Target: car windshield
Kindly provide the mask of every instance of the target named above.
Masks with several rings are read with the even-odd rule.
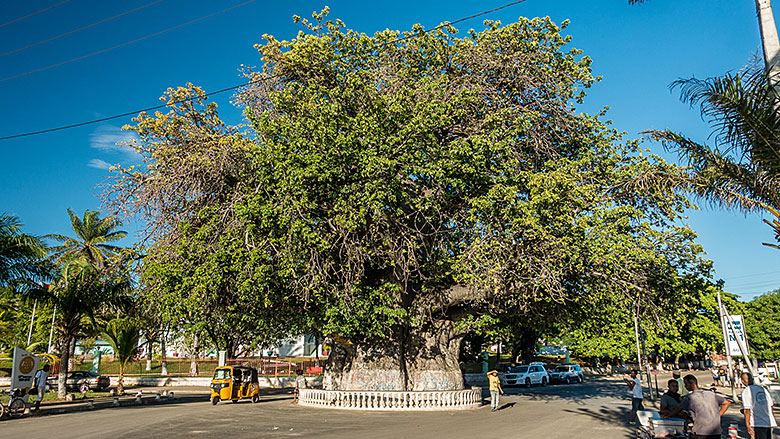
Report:
[[[554,370],[557,372],[568,372],[569,370],[570,369],[566,366],[559,366]]]
[[[517,368],[517,372],[522,373],[527,373],[529,368],[528,366],[520,366]]]
[[[230,374],[230,370],[228,369],[217,369],[215,372],[214,379],[229,379],[231,375]]]

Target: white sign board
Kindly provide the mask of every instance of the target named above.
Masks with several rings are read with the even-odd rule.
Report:
[[[741,315],[731,315],[732,324],[727,324],[728,348],[730,355],[735,356],[741,356],[742,352],[737,341],[736,337],[739,337],[746,349],[748,349],[747,355],[749,353],[748,342],[746,336],[743,319]]]
[[[13,365],[11,377],[11,388],[30,389],[33,385],[34,377],[37,370],[40,357],[34,355],[20,348],[14,348],[13,353]],[[26,394],[22,399],[27,403],[29,396]]]

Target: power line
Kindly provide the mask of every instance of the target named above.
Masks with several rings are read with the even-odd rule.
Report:
[[[0,28],[2,28],[9,25],[23,20],[39,14],[47,11],[61,5],[69,2],[71,0],[65,0],[60,2],[43,9],[24,16],[10,21],[0,25]]]
[[[213,17],[254,2],[258,0],[249,0],[231,7],[188,22],[127,42],[105,49],[75,58],[23,73],[0,79],[0,83],[28,75],[40,72],[95,56],[104,53],[154,37]]]
[[[188,101],[195,98],[188,98],[168,103],[115,115],[62,126],[58,127],[6,136],[0,137],[0,141],[42,134],[74,128],[138,114],[142,112],[147,112],[167,107],[169,105]],[[526,0],[518,0],[493,9],[488,10],[450,22],[445,22],[424,32],[429,32],[440,29],[449,25],[455,24],[472,19],[525,2]],[[210,96],[222,93],[264,81],[270,78],[264,78],[225,88],[204,94]],[[409,36],[398,38],[390,42],[397,42],[413,37],[410,34]],[[388,44],[389,42],[383,43]]]
[[[160,3],[165,0],[158,0],[153,2],[136,8],[86,26],[67,32],[45,40],[1,54],[0,57],[2,57],[19,52],[51,42],[87,29],[113,20],[156,4]]]
[[[780,271],[770,271],[772,272],[767,272],[754,274],[735,276],[734,276],[722,279],[724,280],[737,279],[741,278],[752,277],[762,276],[764,275],[780,273]]]

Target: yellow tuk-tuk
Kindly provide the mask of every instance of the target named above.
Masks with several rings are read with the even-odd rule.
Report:
[[[247,399],[251,398],[252,402],[256,403],[260,401],[259,381],[256,369],[245,366],[220,366],[215,369],[213,378],[211,382],[211,401],[214,406],[221,400],[230,400],[235,404],[241,399]]]

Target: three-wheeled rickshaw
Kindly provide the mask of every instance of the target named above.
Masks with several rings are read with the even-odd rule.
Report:
[[[211,401],[214,406],[221,400],[230,400],[235,404],[241,399],[251,399],[254,404],[260,401],[260,394],[257,370],[251,367],[245,366],[220,366],[215,369],[213,378],[211,382]]]

